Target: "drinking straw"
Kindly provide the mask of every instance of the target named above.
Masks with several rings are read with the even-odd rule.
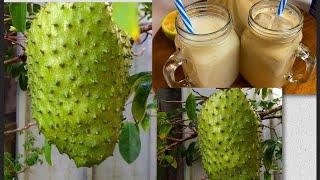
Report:
[[[277,16],[281,16],[281,15],[283,12],[285,8],[287,1],[288,0],[281,0],[281,1],[278,7]]]
[[[185,26],[189,32],[190,33],[194,33],[194,31],[191,24],[190,20],[186,13],[186,11],[181,1],[182,0],[175,0],[176,9],[177,8],[179,13],[182,18],[183,22]]]

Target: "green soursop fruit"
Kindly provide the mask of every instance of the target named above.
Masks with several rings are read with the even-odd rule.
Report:
[[[100,163],[113,154],[114,148],[120,132],[122,121],[122,112],[128,93],[128,72],[130,67],[131,53],[130,39],[112,20],[111,16],[112,10],[110,5],[105,3],[47,3],[36,16],[27,35],[28,39],[27,46],[28,86],[32,99],[32,112],[40,130],[49,142],[56,145],[60,153],[64,153],[74,160],[78,167],[85,166],[89,167]]]
[[[261,121],[259,117],[253,109],[245,94],[239,89],[232,89],[228,90],[221,90],[219,91],[208,99],[201,110],[199,115],[198,128],[198,136],[200,151],[202,158],[202,162],[208,176],[213,180],[234,180],[246,180],[259,179],[261,143]]]

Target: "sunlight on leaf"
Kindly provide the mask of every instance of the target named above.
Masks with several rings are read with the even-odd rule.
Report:
[[[186,102],[185,109],[186,107],[187,114],[189,119],[191,120],[195,120],[197,116],[196,111],[196,100],[194,95],[192,94],[190,94],[187,99]]]
[[[149,114],[145,114],[145,115],[142,121],[141,122],[141,127],[145,130],[143,131],[148,131],[150,127],[150,115]]]
[[[45,144],[44,148],[45,158],[47,162],[50,166],[52,165],[51,156],[51,145],[47,142],[49,141],[45,140]]]
[[[139,39],[140,31],[138,19],[138,14],[137,7],[138,7],[137,3],[129,2],[117,2],[113,3],[113,13],[112,15],[115,22],[121,29],[125,31],[136,41]]]
[[[135,96],[134,96],[132,104],[132,112],[134,119],[136,123],[140,123],[143,119],[146,112],[147,105],[147,101],[152,88],[152,77],[150,76],[144,76],[136,90]]]
[[[166,155],[165,158],[166,162],[168,162],[173,168],[177,168],[177,161],[175,159],[174,160],[172,156]]]
[[[26,29],[26,25],[27,11],[27,3],[10,3],[9,10],[10,10],[10,14],[12,19],[13,26],[19,31],[23,33],[25,33]]]

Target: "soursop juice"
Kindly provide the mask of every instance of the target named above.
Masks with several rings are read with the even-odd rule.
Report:
[[[240,44],[239,39],[235,31],[233,30],[231,17],[227,9],[219,5],[213,5],[207,6],[207,3],[196,3],[201,10],[202,7],[202,12],[194,12],[193,7],[188,6],[186,9],[189,13],[190,20],[194,30],[194,34],[188,32],[184,27],[182,20],[178,17],[176,24],[178,34],[175,39],[175,43],[177,51],[167,62],[164,68],[164,74],[170,86],[170,73],[166,70],[172,67],[172,58],[179,62],[179,59],[183,61],[182,66],[183,70],[188,82],[194,87],[230,87],[237,77],[239,72],[239,66]],[[194,4],[190,6],[196,6]]]
[[[210,4],[217,3],[222,5],[228,8],[233,18],[233,22],[234,28],[238,35],[241,36],[242,33],[247,26],[248,22],[248,16],[250,8],[256,3],[260,1],[261,0],[208,0],[209,5]]]
[[[249,15],[249,27],[243,33],[241,39],[241,49],[240,72],[249,83],[255,87],[281,87],[289,78],[289,81],[293,81],[291,76],[293,76],[291,70],[298,52],[303,48],[299,44],[302,39],[302,33],[301,29],[302,27],[303,17],[298,9],[289,3],[281,16],[276,16],[278,1],[263,1],[253,7]]]

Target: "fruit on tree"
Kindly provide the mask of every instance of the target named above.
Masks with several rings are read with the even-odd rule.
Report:
[[[131,57],[131,48],[130,39],[127,34],[118,28],[111,18],[113,8],[107,3],[82,3],[47,3],[36,16],[28,32],[27,50],[28,86],[32,100],[32,114],[37,123],[40,130],[48,141],[56,146],[60,153],[64,153],[74,160],[78,167],[84,166],[88,167],[99,164],[112,154],[121,129],[123,108],[129,92],[127,80]]]
[[[202,162],[205,170],[210,179],[216,180],[221,179],[239,179],[244,180],[255,179],[259,179],[261,150],[261,121],[259,116],[252,107],[245,94],[241,89],[230,89],[226,90],[220,90],[209,98],[205,103],[200,111],[198,123],[198,136],[200,151],[202,158]]]

